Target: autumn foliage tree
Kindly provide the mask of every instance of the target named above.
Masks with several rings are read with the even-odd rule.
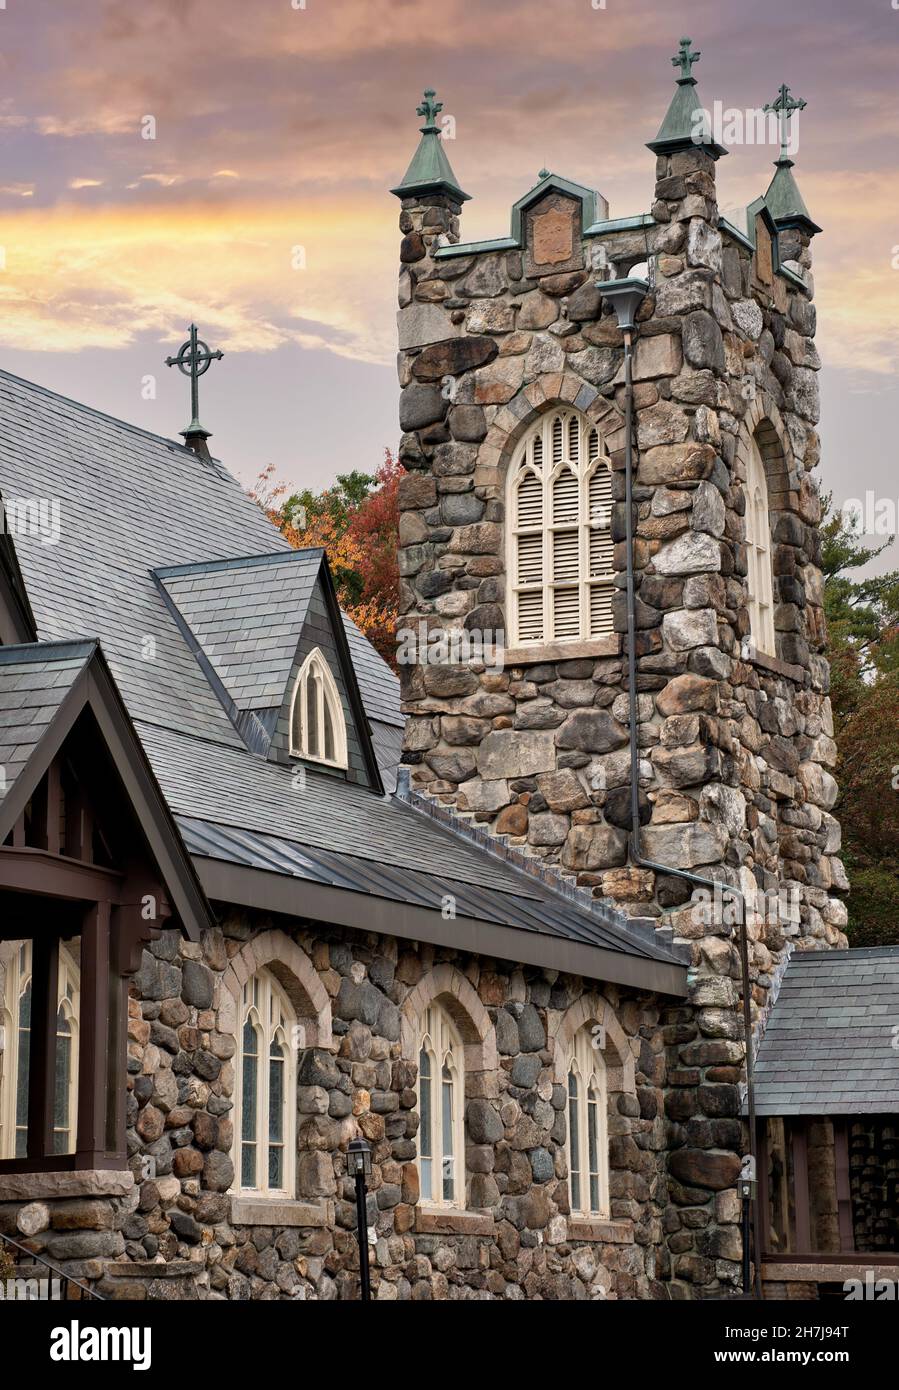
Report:
[[[843,857],[851,883],[848,932],[852,946],[899,944],[899,571],[861,580],[854,576],[890,544],[873,549],[863,546],[845,515],[832,511],[828,497],[823,530],[823,562],[832,682],[831,690],[838,755],[837,774],[839,797],[835,810],[843,829]]]
[[[333,485],[317,493],[307,489],[289,494],[287,485],[277,481],[272,465],[260,475],[252,494],[294,548],[322,547],[325,551],[335,580],[340,606],[360,628],[387,662],[395,666],[395,633],[399,599],[398,542],[398,485],[404,470],[387,449],[383,463],[374,475],[356,470],[339,476]]]

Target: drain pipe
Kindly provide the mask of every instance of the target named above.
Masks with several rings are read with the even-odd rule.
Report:
[[[752,1050],[751,999],[745,898],[741,890],[726,883],[702,877],[682,869],[657,863],[642,855],[639,798],[639,757],[637,717],[636,625],[634,567],[633,475],[633,343],[636,311],[649,289],[648,281],[632,277],[619,280],[597,282],[597,287],[615,310],[624,340],[626,572],[630,765],[630,858],[636,867],[675,877],[714,894],[718,891],[729,893],[736,903],[738,914],[749,1128],[749,1145],[755,1224],[755,1294],[761,1300],[760,1233],[763,1228],[758,1193],[755,1097]],[[748,1243],[744,1221],[743,1292],[748,1295]]]

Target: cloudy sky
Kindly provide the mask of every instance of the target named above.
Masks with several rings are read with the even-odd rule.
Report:
[[[423,86],[434,85],[456,127],[448,152],[462,186],[473,196],[462,217],[465,239],[507,234],[510,205],[533,184],[542,165],[601,190],[617,217],[649,209],[655,162],[643,143],[654,136],[673,89],[670,57],[683,33],[703,52],[696,71],[703,102],[743,110],[771,101],[784,80],[809,103],[801,118],[796,172],[809,209],[826,233],[815,241],[825,456],[823,482],[840,501],[868,490],[899,503],[896,433],[899,356],[899,199],[897,195],[899,0],[438,0],[131,0],[0,0],[0,366],[164,434],[175,434],[188,420],[186,381],[163,365],[192,318],[225,357],[203,380],[202,413],[216,452],[247,483],[269,462],[291,482],[319,486],[350,467],[373,469],[397,435],[394,330],[398,202],[386,191],[401,177],[418,140],[416,107]],[[748,144],[717,165],[721,207],[745,204],[767,188],[774,150]]]

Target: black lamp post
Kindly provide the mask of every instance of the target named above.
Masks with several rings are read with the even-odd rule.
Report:
[[[371,1295],[368,1242],[368,1227],[366,1209],[366,1178],[371,1174],[371,1146],[365,1139],[354,1139],[348,1145],[348,1169],[355,1179],[355,1186],[357,1217],[357,1236],[359,1248],[361,1301],[370,1301]]]

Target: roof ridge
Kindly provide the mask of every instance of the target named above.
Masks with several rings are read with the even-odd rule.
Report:
[[[100,639],[94,638],[54,639],[29,643],[0,645],[0,664],[10,663],[16,659],[28,658],[41,659],[51,654],[61,657],[69,650],[72,655],[83,654],[86,658],[101,646]]]
[[[299,557],[308,558],[314,555],[325,556],[325,547],[303,547],[291,548],[281,551],[263,552],[241,556],[232,556],[210,560],[188,562],[178,565],[155,567],[150,572],[156,577],[162,580],[200,571],[209,571],[214,572],[262,563],[271,564],[294,560]]]
[[[74,407],[81,412],[110,422],[145,437],[165,444],[183,455],[189,454],[199,459],[199,455],[187,445],[118,417],[70,397],[41,384],[19,376],[0,367],[0,380],[7,380]],[[216,456],[211,456],[211,461],[221,467],[225,467]]]

